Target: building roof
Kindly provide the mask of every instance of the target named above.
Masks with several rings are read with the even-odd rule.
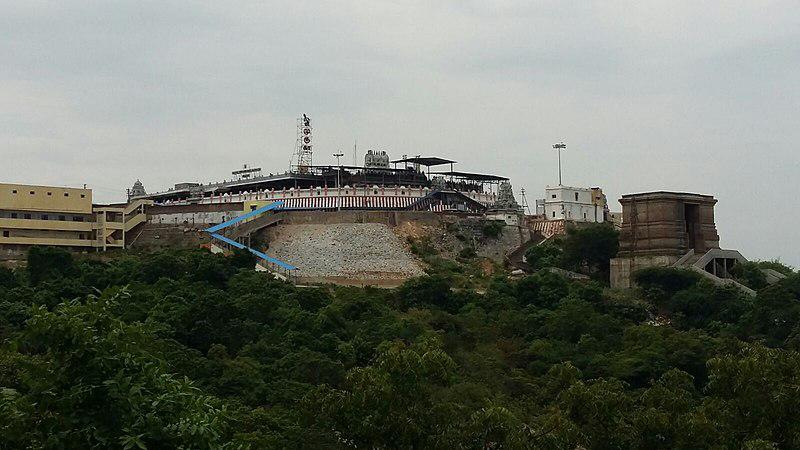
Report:
[[[557,190],[561,189],[562,190],[566,189],[567,190],[586,191],[590,191],[595,188],[578,187],[572,186],[563,185],[551,186],[547,185],[545,188],[546,191],[551,190]]]
[[[663,191],[653,191],[651,192],[647,192],[627,194],[622,195],[622,199],[639,198],[677,198],[681,197],[700,198],[708,200],[712,200],[715,198],[711,195],[685,192]]]
[[[431,174],[451,176],[474,181],[506,181],[510,178],[488,174],[471,173],[465,172],[451,171],[446,172],[436,172]]]
[[[413,158],[408,158],[392,161],[392,163],[410,163],[419,164],[427,167],[441,165],[457,163],[455,161],[437,157],[411,157]]]

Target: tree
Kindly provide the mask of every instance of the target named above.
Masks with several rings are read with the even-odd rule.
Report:
[[[698,415],[712,411],[716,422],[713,426],[721,432],[722,446],[730,448],[739,447],[745,441],[754,441],[758,439],[775,444],[780,448],[800,448],[800,422],[796,421],[797,407],[800,402],[800,391],[797,387],[800,380],[800,353],[769,348],[756,344],[744,345],[739,354],[726,355],[711,359],[708,364],[710,372],[707,392],[715,399],[699,411]]]
[[[34,246],[29,249],[27,260],[27,270],[30,282],[35,286],[44,280],[64,277],[76,274],[76,268],[71,254],[65,250],[53,247],[42,247]]]
[[[110,315],[119,295],[88,299],[85,304],[74,302],[61,304],[52,312],[37,307],[24,332],[13,343],[19,351],[3,350],[0,357],[11,363],[0,375],[0,448],[65,448],[119,447],[126,448],[169,447],[216,448],[222,444],[227,420],[225,408],[218,400],[201,392],[191,381],[170,375],[163,360],[158,357],[158,343],[144,326],[126,324]]]
[[[566,269],[585,272],[606,279],[610,269],[610,260],[616,256],[619,248],[618,233],[611,224],[599,224],[593,223],[580,226],[568,227],[566,236],[563,241],[563,250],[562,261]]]
[[[303,407],[308,425],[324,428],[339,436],[341,440],[359,448],[439,448],[439,444],[458,436],[452,431],[462,418],[456,406],[434,402],[434,386],[449,386],[454,375],[455,364],[436,342],[430,340],[411,347],[398,343],[392,343],[380,353],[373,365],[348,371],[344,389],[335,389],[324,384],[308,396],[304,401]]]
[[[550,241],[545,241],[528,249],[525,253],[525,259],[527,263],[533,270],[537,270],[548,267],[555,267],[559,266],[562,251],[559,246]]]
[[[0,288],[9,289],[15,287],[18,283],[14,271],[6,267],[0,266]]]
[[[761,336],[766,337],[768,345],[780,346],[785,344],[787,340],[795,334],[800,323],[800,275],[793,275],[759,291],[752,305],[752,309],[742,320],[744,327],[750,335],[754,337]]]

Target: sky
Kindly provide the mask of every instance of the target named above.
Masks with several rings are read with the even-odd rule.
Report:
[[[717,197],[716,222],[722,247],[737,249],[750,259],[776,259],[800,268],[800,4],[790,1],[621,1],[609,0],[551,1],[258,1],[222,2],[196,1],[0,1],[0,182],[92,187],[96,202],[124,201],[124,191],[140,178],[148,191],[163,190],[180,181],[219,181],[246,162],[270,172],[286,171],[296,138],[296,118],[305,112],[314,120],[315,164],[333,163],[332,154],[342,149],[349,164],[357,139],[360,161],[367,149],[386,150],[393,159],[408,154],[456,159],[460,170],[509,176],[519,200],[522,187],[531,206],[559,176],[553,143],[564,140],[563,184],[603,188],[614,211],[622,194],[655,190],[698,192]]]

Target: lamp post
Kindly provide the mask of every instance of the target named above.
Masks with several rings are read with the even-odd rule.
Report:
[[[332,155],[337,158],[337,163],[337,210],[341,211],[341,198],[340,179],[341,167],[340,163],[340,159],[344,154],[340,152]]]
[[[558,159],[559,181],[559,186],[563,185],[562,184],[561,163],[561,151],[562,149],[566,149],[566,145],[563,141],[555,144],[554,143],[552,147],[558,151]]]

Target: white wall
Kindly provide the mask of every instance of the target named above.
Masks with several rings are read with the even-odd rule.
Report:
[[[216,211],[212,212],[192,212],[164,214],[151,215],[148,219],[148,223],[160,223],[173,225],[186,223],[187,225],[202,224],[221,223],[242,214],[242,211]]]
[[[546,196],[544,200],[545,204],[545,214],[548,220],[556,220],[563,219],[581,222],[597,222],[599,223],[604,221],[604,214],[603,207],[594,204],[592,198],[592,191],[589,189],[564,186],[557,186],[555,187],[546,187],[545,192]]]

